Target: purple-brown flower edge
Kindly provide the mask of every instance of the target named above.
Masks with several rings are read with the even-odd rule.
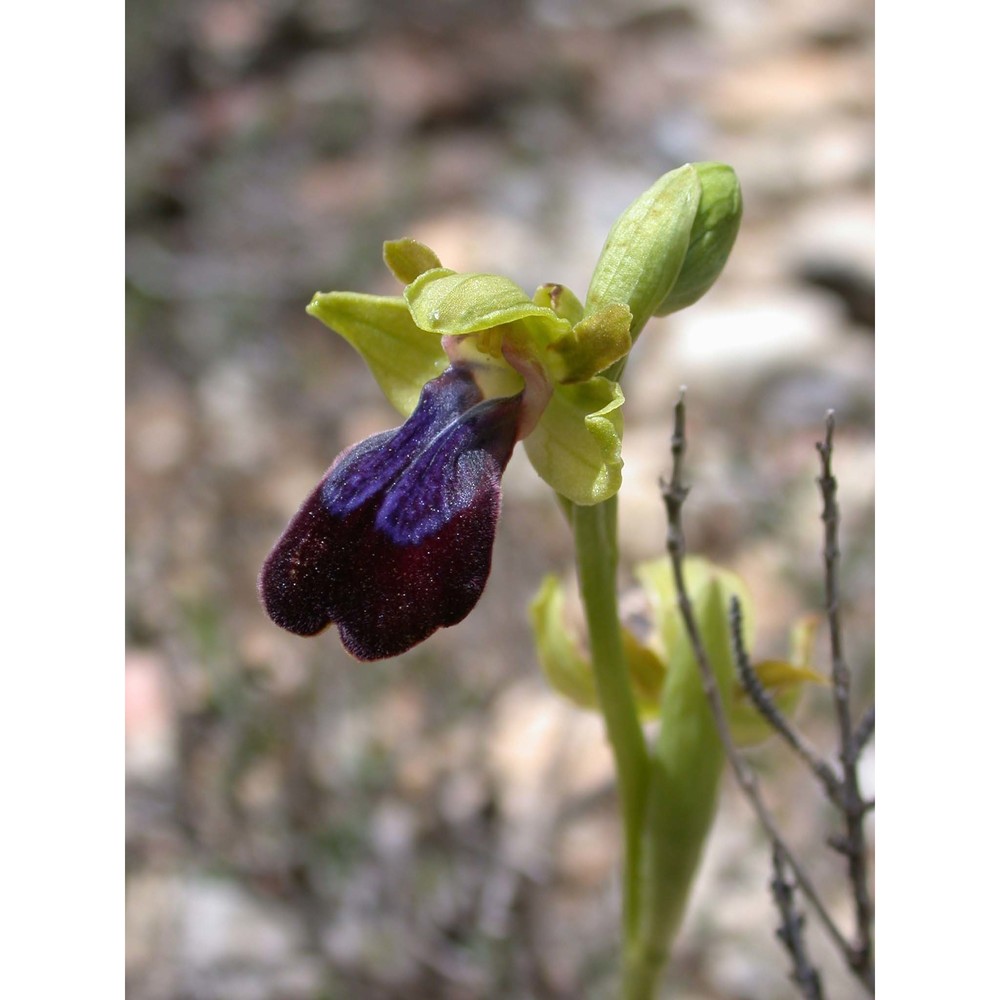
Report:
[[[488,578],[501,499],[500,482],[515,443],[522,414],[522,395],[484,399],[470,366],[457,363],[425,385],[416,409],[400,428],[372,436],[341,454],[291,521],[262,566],[258,589],[266,612],[276,624],[298,635],[311,636],[336,623],[346,649],[359,660],[376,660],[404,653],[440,628],[460,623],[478,602]]]

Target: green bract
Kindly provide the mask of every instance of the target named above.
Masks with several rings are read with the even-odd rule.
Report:
[[[675,937],[713,818],[725,759],[723,747],[704,688],[695,652],[686,634],[673,653],[671,666],[663,687],[659,731],[652,747],[644,829],[645,834],[642,879],[648,888],[642,897],[639,938],[655,951]],[[724,586],[713,576],[691,597],[693,614],[698,623],[704,648],[725,711],[729,712],[735,673],[728,637]]]

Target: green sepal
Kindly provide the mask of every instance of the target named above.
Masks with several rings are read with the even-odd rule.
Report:
[[[409,237],[397,240],[387,241],[383,244],[383,259],[390,271],[405,285],[409,284],[426,271],[441,268],[441,263],[435,252],[425,245]]]
[[[498,275],[457,273],[445,268],[437,268],[423,273],[403,291],[416,324],[422,329],[442,335],[464,335],[531,318],[543,318],[554,326],[553,335],[570,330],[570,322],[558,319],[549,307],[536,305],[514,281]]]
[[[596,710],[599,704],[592,664],[567,628],[564,617],[565,591],[558,577],[550,574],[546,576],[530,606],[530,617],[534,633],[537,655],[544,674],[554,690],[581,708]]]
[[[595,268],[586,297],[588,314],[615,302],[627,304],[632,314],[631,334],[634,339],[667,296],[679,276],[688,249],[690,233],[697,214],[701,191],[698,173],[690,163],[666,174],[631,204],[613,225]]]
[[[687,250],[679,276],[666,297],[654,311],[655,315],[662,316],[682,309],[694,303],[706,293],[718,277],[726,263],[736,239],[742,216],[742,197],[739,182],[731,167],[720,163],[698,163],[693,165],[701,186],[701,195],[696,215],[691,228]]]
[[[430,336],[414,323],[403,297],[388,297],[345,292],[316,293],[306,311],[347,340],[362,356],[380,387],[393,406],[406,417],[415,409],[424,384],[442,373],[449,364],[438,337]]]
[[[619,384],[599,376],[575,385],[556,386],[536,428],[524,441],[525,449],[536,471],[558,494],[579,505],[588,506],[604,501],[617,493],[621,485],[621,444],[623,425],[621,410],[624,398]]]

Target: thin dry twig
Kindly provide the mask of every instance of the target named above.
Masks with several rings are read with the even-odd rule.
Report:
[[[874,734],[875,726],[875,707],[873,703],[868,709],[862,717],[855,730],[854,739],[855,753],[859,755]]]
[[[776,934],[792,958],[793,968],[791,977],[807,1000],[823,1000],[824,996],[820,975],[809,957],[803,932],[805,917],[797,908],[794,897],[794,884],[788,877],[786,870],[786,858],[776,843],[772,848],[773,877],[770,885],[775,902],[781,916],[781,924]]]
[[[679,608],[696,658],[703,686],[727,759],[740,786],[774,846],[778,850],[791,870],[802,893],[809,901],[823,926],[845,958],[849,959],[853,949],[833,920],[804,869],[785,842],[761,796],[755,774],[747,765],[735,746],[718,687],[694,616],[692,604],[684,581],[683,562],[686,548],[681,519],[681,509],[689,491],[683,484],[683,461],[686,448],[686,414],[683,387],[674,411],[675,424],[671,442],[673,464],[670,481],[661,481],[661,492],[668,512],[667,547],[672,566]],[[874,980],[855,970],[864,983],[874,995]]]
[[[826,610],[831,646],[831,676],[839,739],[839,757],[842,769],[844,836],[836,841],[836,847],[846,856],[854,903],[855,941],[848,954],[849,963],[858,976],[874,980],[873,925],[873,905],[868,887],[867,852],[864,829],[864,817],[871,807],[861,796],[858,772],[858,759],[870,732],[874,732],[874,710],[865,716],[856,732],[851,717],[851,676],[844,654],[840,616],[839,567],[840,560],[839,535],[840,514],[837,499],[837,481],[832,472],[833,439],[835,423],[833,410],[827,413],[825,440],[816,444],[822,467],[818,482],[822,499],[822,519],[824,526],[824,557]]]
[[[738,598],[732,597],[730,609],[730,626],[737,669],[742,686],[755,706],[773,728],[800,757],[820,782],[832,802],[842,808],[843,797],[841,780],[820,754],[789,722],[766,691],[752,667],[745,648],[742,631],[742,609]]]

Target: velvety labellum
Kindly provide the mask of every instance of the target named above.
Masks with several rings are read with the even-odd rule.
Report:
[[[424,386],[417,408],[402,427],[369,438],[341,454],[292,520],[264,564],[259,583],[262,602],[275,624],[305,637],[336,623],[347,650],[361,660],[375,660],[403,653],[439,628],[459,623],[476,605],[488,579],[500,502],[500,481],[516,440],[522,395],[484,399],[470,368],[458,364]]]

